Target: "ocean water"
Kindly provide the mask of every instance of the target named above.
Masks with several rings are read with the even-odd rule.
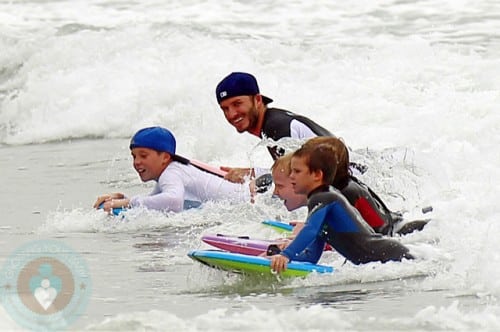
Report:
[[[0,1],[0,211],[0,264],[18,247],[29,240],[52,239],[62,241],[86,258],[92,281],[92,294],[84,315],[69,327],[74,330],[245,331],[273,330],[355,331],[500,330],[500,265],[499,222],[500,144],[500,3],[496,1],[361,1],[336,3],[329,1],[115,1]],[[215,85],[231,71],[249,71],[257,77],[262,93],[274,99],[273,105],[306,115],[344,139],[353,151],[352,158],[370,167],[361,178],[373,187],[393,209],[404,211],[406,219],[422,217],[421,208],[432,205],[431,222],[423,231],[399,238],[420,258],[411,262],[352,266],[334,253],[324,253],[320,263],[335,266],[337,273],[292,280],[264,279],[238,276],[206,268],[185,256],[190,249],[209,248],[199,240],[204,233],[226,233],[271,238],[279,235],[261,225],[262,219],[304,219],[304,209],[290,213],[268,193],[259,196],[254,204],[206,203],[202,208],[169,215],[147,211],[133,211],[121,220],[90,209],[97,195],[117,190],[131,195],[151,190],[152,183],[141,183],[131,165],[128,147],[129,137],[142,126],[163,125],[176,134],[179,154],[216,165],[269,167],[272,161],[258,138],[237,132],[226,122],[215,100]],[[21,328],[2,307],[0,311],[0,330],[13,330]]]

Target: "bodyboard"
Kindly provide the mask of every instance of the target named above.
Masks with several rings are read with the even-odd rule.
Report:
[[[288,223],[283,222],[279,221],[271,220],[266,220],[261,223],[264,225],[272,228],[280,233],[292,233],[293,229],[293,226]]]
[[[227,173],[227,172],[220,169],[220,167],[217,167],[198,160],[192,159],[188,161],[194,166],[198,168],[206,171],[210,173],[218,176],[224,178],[224,177]]]
[[[121,213],[126,211],[128,209],[121,207],[117,208],[113,208],[112,210],[112,214],[115,216],[119,216]],[[105,203],[101,203],[98,208],[99,209],[103,209],[103,204]]]
[[[201,237],[202,241],[215,247],[219,249],[225,250],[233,253],[237,253],[249,255],[257,256],[266,252],[270,245],[278,245],[286,242],[286,240],[273,240],[253,239],[246,236],[231,236],[219,234],[208,234]]]
[[[210,267],[235,273],[252,274],[262,274],[266,275],[275,274],[270,267],[270,259],[259,256],[253,256],[217,250],[192,250],[187,254],[192,259]],[[305,262],[300,262],[292,261],[288,263],[286,270],[281,272],[279,276],[286,277],[303,277],[313,272],[320,273],[333,273],[334,269],[330,266],[319,265]]]

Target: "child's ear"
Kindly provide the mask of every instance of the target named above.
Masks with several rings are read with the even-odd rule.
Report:
[[[163,160],[168,163],[171,161],[172,161],[172,157],[169,153],[165,152],[163,152]]]
[[[323,171],[321,170],[315,170],[317,171],[313,171],[312,173],[314,181],[323,183]]]

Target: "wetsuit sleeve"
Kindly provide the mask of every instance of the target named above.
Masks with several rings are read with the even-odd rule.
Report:
[[[183,210],[184,202],[184,184],[181,177],[172,172],[166,172],[166,169],[160,177],[156,186],[152,193],[148,196],[135,196],[131,198],[130,203],[131,207],[142,206],[151,209],[165,211],[179,212]]]
[[[290,122],[290,136],[291,138],[300,139],[305,139],[315,137],[317,136],[308,126],[301,122],[295,119]]]
[[[281,254],[292,260],[308,261],[314,263],[316,263],[322,255],[325,243],[325,240],[320,237],[322,229],[326,216],[326,208],[321,208],[310,215],[305,224],[304,227],[286,249],[281,252]],[[307,252],[303,251],[307,249]]]

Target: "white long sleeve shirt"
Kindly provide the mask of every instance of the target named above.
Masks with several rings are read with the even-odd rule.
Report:
[[[153,191],[148,195],[138,195],[131,198],[130,205],[132,207],[142,206],[151,209],[178,212],[182,211],[184,207],[184,201],[190,201],[202,203],[209,201],[224,201],[239,202],[250,201],[251,196],[248,183],[244,184],[232,183],[222,178],[199,169],[191,165],[186,165],[173,160],[163,172],[160,176]]]

